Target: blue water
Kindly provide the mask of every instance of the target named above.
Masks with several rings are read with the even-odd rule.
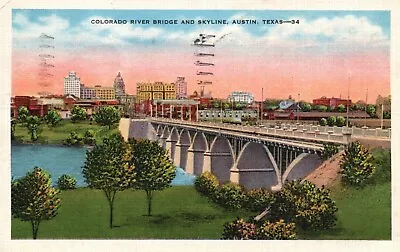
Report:
[[[84,164],[87,147],[68,147],[60,146],[38,145],[11,145],[11,174],[14,179],[24,176],[28,171],[32,171],[35,166],[38,166],[46,170],[51,176],[52,181],[54,185],[59,177],[64,174],[69,174],[77,179],[77,186],[86,186],[82,173],[82,167]],[[176,176],[171,184],[174,185],[194,185],[195,175],[186,174],[182,168],[176,168]]]

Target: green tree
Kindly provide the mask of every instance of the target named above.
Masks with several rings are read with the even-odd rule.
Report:
[[[92,130],[87,130],[84,135],[83,140],[84,144],[88,144],[91,145],[96,143],[96,140],[94,136],[94,131]]]
[[[327,120],[325,118],[321,118],[320,123],[321,126],[326,126],[327,124]]]
[[[26,126],[28,129],[29,135],[30,133],[31,139],[32,141],[36,141],[38,138],[38,134],[40,122],[40,118],[39,118],[36,116],[28,116],[26,119]]]
[[[218,100],[214,100],[212,103],[213,108],[217,108],[216,109],[220,108],[221,103],[222,102]]]
[[[337,116],[336,119],[336,125],[339,127],[341,127],[345,125],[346,123],[346,119],[342,116]]]
[[[73,108],[71,110],[71,119],[73,123],[78,122],[76,121],[81,121],[86,120],[87,114],[85,109],[78,106],[73,106]]]
[[[121,120],[121,115],[120,111],[116,108],[111,106],[107,106],[99,109],[99,111],[94,115],[94,119],[98,124],[104,126],[108,126],[110,130],[111,128],[111,126],[115,123],[119,122],[120,118]]]
[[[327,107],[323,105],[318,105],[314,108],[318,111],[321,112],[327,112],[328,107]]]
[[[56,125],[62,120],[61,117],[58,112],[54,110],[50,110],[45,117],[45,120],[47,124],[49,124],[54,127]]]
[[[14,140],[15,138],[15,133],[16,121],[15,119],[11,119],[11,139]]]
[[[376,106],[371,104],[369,104],[368,106],[367,104],[367,110],[366,108],[368,115],[372,118],[376,118]]]
[[[230,108],[231,107],[229,102],[223,102],[223,109],[225,110]]]
[[[166,151],[156,141],[144,140],[136,141],[138,140],[131,140],[130,143],[132,147],[133,158],[133,162],[136,172],[136,182],[132,184],[133,188],[145,191],[148,205],[148,216],[151,216],[152,206],[152,200],[155,191],[162,190],[169,187],[175,176],[175,167],[169,158]]]
[[[76,187],[77,180],[72,176],[67,174],[64,174],[58,178],[57,183],[59,189],[62,190],[68,190],[75,189]]]
[[[339,104],[337,107],[337,111],[340,112],[345,112],[346,110],[346,106],[342,104]]]
[[[328,116],[327,123],[329,126],[335,126],[336,124],[336,117],[334,116],[330,116],[329,118]]]
[[[59,191],[52,187],[51,184],[50,175],[44,170],[38,167],[35,167],[32,172],[28,172],[25,176],[12,182],[11,189],[11,211],[13,216],[22,220],[31,222],[33,239],[37,238],[38,231],[41,221],[45,220],[49,220],[55,217],[60,206],[61,202],[59,195]]]
[[[345,184],[356,186],[363,186],[371,179],[375,172],[374,160],[372,155],[367,148],[363,146],[358,142],[352,142],[347,146],[340,162],[340,172],[342,180]]]
[[[68,137],[65,141],[64,143],[67,145],[78,145],[82,144],[83,137],[75,132],[76,131],[72,131]]]
[[[103,143],[94,146],[91,150],[86,153],[86,159],[83,168],[83,175],[88,186],[90,188],[98,189],[104,192],[108,202],[110,210],[109,227],[113,228],[113,217],[115,197],[118,191],[122,191],[128,188],[134,182],[135,174],[135,170],[133,165],[131,162],[132,158],[130,145],[126,143],[121,135],[117,134],[114,134],[103,139]]]
[[[313,106],[309,103],[303,102],[305,103],[302,103],[300,107],[302,108],[300,109],[304,112],[308,112],[311,111],[312,107]]]
[[[25,123],[27,118],[30,114],[28,109],[24,106],[20,106],[22,107],[19,107],[18,112],[18,121],[21,123]]]
[[[384,111],[383,114],[383,119],[391,119],[391,111]]]

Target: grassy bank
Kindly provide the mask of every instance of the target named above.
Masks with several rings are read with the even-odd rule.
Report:
[[[336,202],[339,209],[337,216],[338,220],[335,228],[331,230],[304,233],[299,237],[306,239],[335,239],[390,240],[391,238],[391,206],[390,183],[387,183],[371,185],[361,189],[349,188],[345,188],[338,183],[332,187],[332,195]]]
[[[237,216],[247,217],[250,213],[242,212],[229,212],[208,202],[206,198],[199,195],[192,186],[176,186],[160,192],[155,193],[153,205],[153,217],[144,216],[147,209],[145,193],[141,191],[125,191],[117,194],[115,205],[115,228],[111,229],[108,226],[109,208],[104,194],[100,191],[85,188],[62,192],[62,205],[57,216],[52,220],[42,222],[39,229],[38,239],[87,239],[94,238],[135,239],[220,239],[224,223],[232,220]],[[12,239],[32,239],[30,223],[12,219]]]
[[[146,212],[145,194],[140,191],[124,191],[117,195],[115,211],[115,228],[111,229],[108,226],[109,209],[104,194],[100,191],[83,188],[72,191],[62,192],[62,205],[58,215],[52,221],[43,221],[39,230],[39,239],[90,239],[94,238],[133,239],[220,239],[224,223],[233,220],[238,216],[246,218],[253,213],[243,211],[235,212],[228,212],[222,208],[208,202],[206,198],[200,196],[191,185],[190,186],[173,187],[161,192],[156,193],[154,203],[154,215],[150,217],[145,216]],[[335,185],[333,189],[333,196],[339,208],[337,226],[332,230],[313,232],[306,232],[299,234],[299,239],[350,239],[387,240],[391,238],[390,184],[386,183],[367,187],[363,189],[346,189],[339,185]],[[30,223],[12,219],[12,239],[31,239]]]
[[[374,158],[374,164],[376,168],[375,175],[368,185],[362,188],[347,187],[341,184],[339,177],[335,182],[331,188],[332,196],[336,202],[339,209],[337,215],[338,220],[337,225],[334,229],[326,231],[312,232],[301,234],[301,237],[307,239],[338,239],[391,240],[391,160],[390,149],[375,149],[372,151]]]
[[[51,144],[62,144],[64,140],[68,137],[71,132],[74,131],[83,136],[87,130],[94,130],[95,134],[96,141],[101,141],[101,139],[110,134],[118,132],[118,126],[119,125],[115,124],[110,131],[107,126],[100,126],[94,122],[85,121],[76,123],[72,123],[72,121],[68,120],[62,120],[58,125],[54,127],[50,127],[46,124],[40,125],[39,134],[39,139],[34,143]],[[20,124],[18,124],[15,129],[15,137],[17,142],[26,143],[32,143],[29,133],[26,127],[25,127]]]

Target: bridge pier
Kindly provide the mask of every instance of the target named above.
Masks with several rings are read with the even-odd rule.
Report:
[[[187,152],[187,163],[186,172],[192,174],[196,175],[200,175],[203,171],[204,157],[204,151],[202,150],[197,150],[190,148],[189,148]]]
[[[185,144],[177,143],[175,147],[174,164],[179,167],[185,170],[186,172],[187,164],[188,150],[190,146],[189,144]]]
[[[173,162],[175,160],[175,156],[176,148],[177,141],[175,140],[173,140],[169,138],[166,141],[166,145],[165,149],[168,151],[169,151],[170,158]]]

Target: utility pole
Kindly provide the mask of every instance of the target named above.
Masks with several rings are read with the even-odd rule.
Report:
[[[298,92],[297,110],[297,124],[299,124],[299,107],[300,97],[299,99],[300,95]]]
[[[367,87],[366,93],[365,108],[365,116],[364,127],[366,127],[367,117],[367,107],[368,101],[367,103],[368,97],[368,89]]]
[[[263,89],[262,87],[262,92],[261,107],[261,124],[263,124],[263,108],[264,98],[263,93]]]
[[[381,110],[381,129],[383,129],[383,122],[384,108],[384,101],[382,101]]]
[[[348,89],[347,104],[347,115],[346,126],[348,130],[349,124],[349,97],[350,81],[350,75],[348,78]]]

